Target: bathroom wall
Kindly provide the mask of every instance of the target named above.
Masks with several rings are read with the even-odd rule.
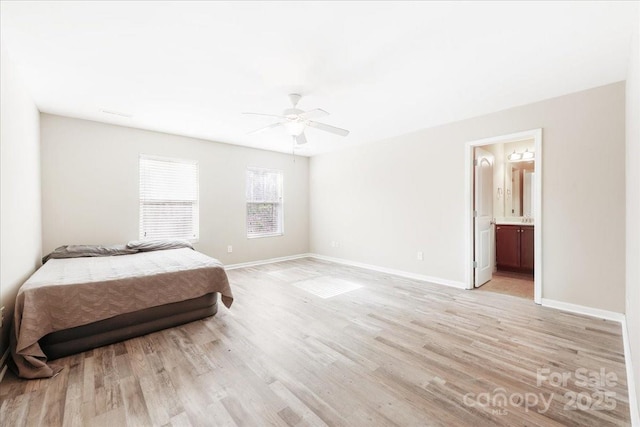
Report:
[[[514,152],[518,153],[522,153],[526,151],[535,152],[534,140],[524,140],[504,144],[504,181],[504,197],[502,202],[504,215],[502,216],[522,216],[521,212],[512,213],[512,212],[508,205],[518,204],[519,206],[521,195],[519,191],[514,191],[514,178],[512,175],[512,169],[511,165],[507,166],[508,160],[508,156]],[[515,181],[517,186],[517,178]]]
[[[499,144],[493,144],[481,147],[494,155],[494,163],[493,196],[494,200],[493,207],[493,217],[504,217],[504,194],[505,170],[504,143]]]

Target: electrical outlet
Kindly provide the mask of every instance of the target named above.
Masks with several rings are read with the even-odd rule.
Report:
[[[424,260],[424,255],[422,251],[418,251],[416,255],[417,260],[422,261]]]
[[[227,249],[227,253],[232,253],[233,251],[232,245],[228,245]]]
[[[333,248],[337,247],[337,242],[335,241],[331,241],[331,247],[335,247]]]

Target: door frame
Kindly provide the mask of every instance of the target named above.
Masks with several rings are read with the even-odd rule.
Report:
[[[535,155],[535,186],[534,199],[535,203],[534,212],[534,255],[535,259],[534,266],[534,300],[535,304],[541,304],[542,294],[542,219],[542,127],[525,131],[470,141],[465,144],[465,224],[466,268],[465,281],[467,289],[474,289],[473,255],[474,251],[473,215],[474,183],[474,147],[530,139],[534,139]]]

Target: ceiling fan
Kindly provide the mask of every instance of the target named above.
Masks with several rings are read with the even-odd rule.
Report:
[[[301,94],[288,94],[289,98],[293,107],[286,109],[280,115],[246,112],[242,114],[258,115],[278,118],[280,121],[254,131],[249,134],[255,134],[267,130],[283,126],[292,137],[296,145],[306,144],[307,140],[304,132],[307,127],[315,128],[342,136],[347,136],[350,131],[311,120],[329,115],[329,113],[321,109],[316,109],[304,111],[296,107],[301,98]]]

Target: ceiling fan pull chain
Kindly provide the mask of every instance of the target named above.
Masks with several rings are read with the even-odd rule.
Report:
[[[295,149],[296,145],[296,137],[294,136],[292,136],[292,153],[293,163],[296,163]]]

